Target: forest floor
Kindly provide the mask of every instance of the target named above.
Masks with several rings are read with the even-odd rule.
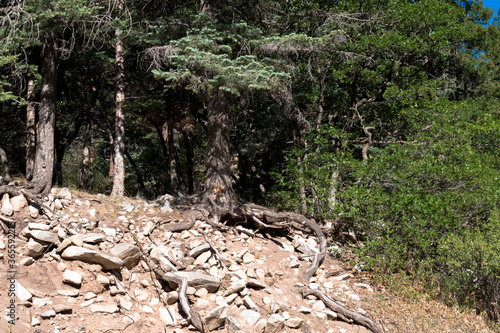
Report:
[[[175,233],[162,229],[164,222],[182,222],[190,200],[171,200],[172,211],[162,203],[126,198],[117,200],[104,196],[73,191],[62,195],[50,205],[58,214],[39,215],[25,207],[11,217],[16,221],[16,266],[14,274],[8,267],[9,236],[0,232],[0,306],[5,309],[0,321],[0,333],[99,332],[195,332],[194,326],[188,325],[179,308],[177,288],[160,280],[149,270],[154,249],[162,249],[160,263],[166,259],[180,270],[196,271],[213,280],[190,284],[187,294],[192,307],[204,318],[212,332],[301,332],[308,326],[312,332],[325,333],[370,332],[365,327],[346,322],[313,296],[301,297],[300,290],[305,287],[318,288],[346,307],[370,317],[384,332],[494,332],[478,314],[448,307],[420,292],[408,297],[374,282],[369,272],[360,272],[329,255],[309,284],[301,279],[302,273],[310,264],[298,250],[305,242],[312,247],[317,246],[313,237],[304,231],[290,230],[286,232],[255,232],[250,225],[240,225],[221,232],[199,220],[191,230]],[[130,268],[109,269],[110,262],[97,262],[91,257],[72,258],[68,250],[73,247],[119,256]],[[8,327],[10,298],[8,280],[13,273],[17,280],[16,289],[18,297],[15,309],[15,326]],[[133,249],[126,253],[118,253],[117,244]],[[57,235],[59,242],[43,238]]]

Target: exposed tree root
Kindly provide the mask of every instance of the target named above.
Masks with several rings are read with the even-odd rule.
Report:
[[[304,296],[312,295],[323,301],[328,308],[342,316],[356,323],[366,327],[375,333],[382,333],[382,330],[369,318],[357,312],[348,309],[335,302],[331,297],[322,292],[318,290],[309,289],[302,291],[302,295]]]
[[[168,272],[166,273],[158,267],[152,267],[153,271],[166,282],[170,282],[174,283],[178,285],[179,302],[182,309],[187,316],[187,320],[201,332],[203,333],[207,333],[209,332],[203,320],[197,311],[193,310],[190,305],[186,294],[188,283],[187,279],[175,274],[176,273]]]

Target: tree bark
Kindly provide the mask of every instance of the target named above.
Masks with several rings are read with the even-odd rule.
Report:
[[[36,152],[34,172],[32,181],[37,187],[37,191],[43,194],[47,194],[51,190],[54,167],[54,139],[55,127],[57,76],[57,46],[53,36],[50,35],[44,38],[44,42],[42,54],[43,61],[42,66],[42,87],[40,96],[39,122],[38,127]]]
[[[173,127],[173,123],[171,120],[168,124],[168,134],[169,158],[168,160],[170,180],[169,188],[175,193],[177,193],[179,186],[179,178],[177,172],[177,153],[179,146],[179,142],[178,131]]]
[[[224,91],[220,90],[212,97],[208,105],[207,145],[208,149],[207,156],[207,168],[204,194],[203,200],[210,205],[215,218],[220,218],[219,212],[222,210],[231,211],[233,207],[234,195],[230,170],[230,125],[229,121],[230,111],[228,100]]]
[[[3,178],[3,182],[0,182],[0,184],[4,182],[4,183],[8,184],[9,183],[11,179],[9,171],[8,163],[8,159],[6,154],[4,150],[0,146],[0,157],[2,164],[4,176]]]
[[[147,192],[142,175],[137,165],[130,154],[129,154],[127,150],[125,150],[125,154],[127,158],[132,166],[136,174],[139,185],[140,190],[139,191],[139,195],[142,197],[146,196]]]
[[[83,156],[81,164],[78,173],[78,188],[86,191],[89,187],[90,171],[91,153],[92,137],[91,133],[92,129],[92,125],[93,124],[89,123],[85,132],[84,141],[83,152]]]
[[[183,136],[184,145],[186,153],[186,166],[188,189],[188,194],[190,195],[194,193],[194,182],[193,171],[194,167],[193,154],[193,150],[187,131],[184,131]]]
[[[27,98],[28,102],[26,111],[26,115],[27,119],[26,126],[27,135],[26,140],[26,180],[31,181],[33,177],[35,161],[36,153],[36,110],[34,98],[35,82],[34,77],[29,77],[27,85]]]
[[[123,197],[125,190],[125,167],[124,163],[125,143],[124,114],[123,107],[125,96],[125,83],[124,78],[125,74],[124,65],[124,52],[122,36],[118,28],[115,33],[116,38],[115,53],[116,84],[115,107],[115,135],[114,140],[113,185],[111,193],[111,197]],[[123,8],[123,3],[120,1],[118,8],[121,12]]]

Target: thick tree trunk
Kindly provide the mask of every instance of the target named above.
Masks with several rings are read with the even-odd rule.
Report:
[[[230,110],[226,94],[220,89],[212,98],[208,105],[207,148],[208,146],[207,159],[207,169],[204,195],[203,200],[213,208],[214,217],[220,218],[219,212],[228,210],[231,211],[233,207],[234,197],[230,168],[230,124],[229,120]]]
[[[26,111],[26,115],[27,119],[26,126],[27,135],[26,140],[26,177],[27,181],[31,181],[33,177],[35,161],[36,153],[36,124],[35,126],[36,118],[36,105],[34,99],[35,81],[33,77],[29,77],[27,85],[27,98],[28,102]]]
[[[116,78],[115,114],[115,133],[114,142],[113,185],[111,193],[111,197],[123,197],[125,189],[124,185],[125,179],[125,168],[124,161],[125,145],[124,114],[123,107],[125,96],[124,92],[125,88],[124,75],[125,75],[124,64],[124,54],[123,41],[120,33],[117,29],[116,34],[115,58]],[[122,9],[123,5],[121,2],[118,9]]]
[[[45,194],[51,190],[54,167],[54,142],[55,124],[56,102],[57,66],[57,46],[53,36],[49,36],[44,39],[44,44],[42,54],[43,61],[42,66],[42,87],[40,95],[39,121],[38,126],[35,166],[32,182],[37,186],[37,190]]]

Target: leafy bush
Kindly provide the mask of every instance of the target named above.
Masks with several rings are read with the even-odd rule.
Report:
[[[334,219],[345,228],[353,230],[364,243],[357,249],[368,268],[381,274],[404,273],[438,287],[443,296],[454,296],[460,303],[486,310],[492,318],[497,318],[497,303],[500,289],[499,276],[500,271],[498,213],[494,208],[499,206],[500,156],[497,148],[500,142],[499,114],[492,103],[482,100],[457,102],[442,102],[431,109],[414,109],[401,111],[412,128],[405,142],[373,146],[367,164],[355,158],[356,144],[349,144],[348,136],[332,129],[321,131],[321,137],[309,141],[309,151],[290,151],[286,172],[276,173],[282,200],[273,197],[284,208],[300,210],[304,201],[300,195],[300,185],[305,188],[307,213],[320,220]],[[343,141],[343,145],[332,147],[332,138]],[[332,187],[336,196],[332,202]]]

